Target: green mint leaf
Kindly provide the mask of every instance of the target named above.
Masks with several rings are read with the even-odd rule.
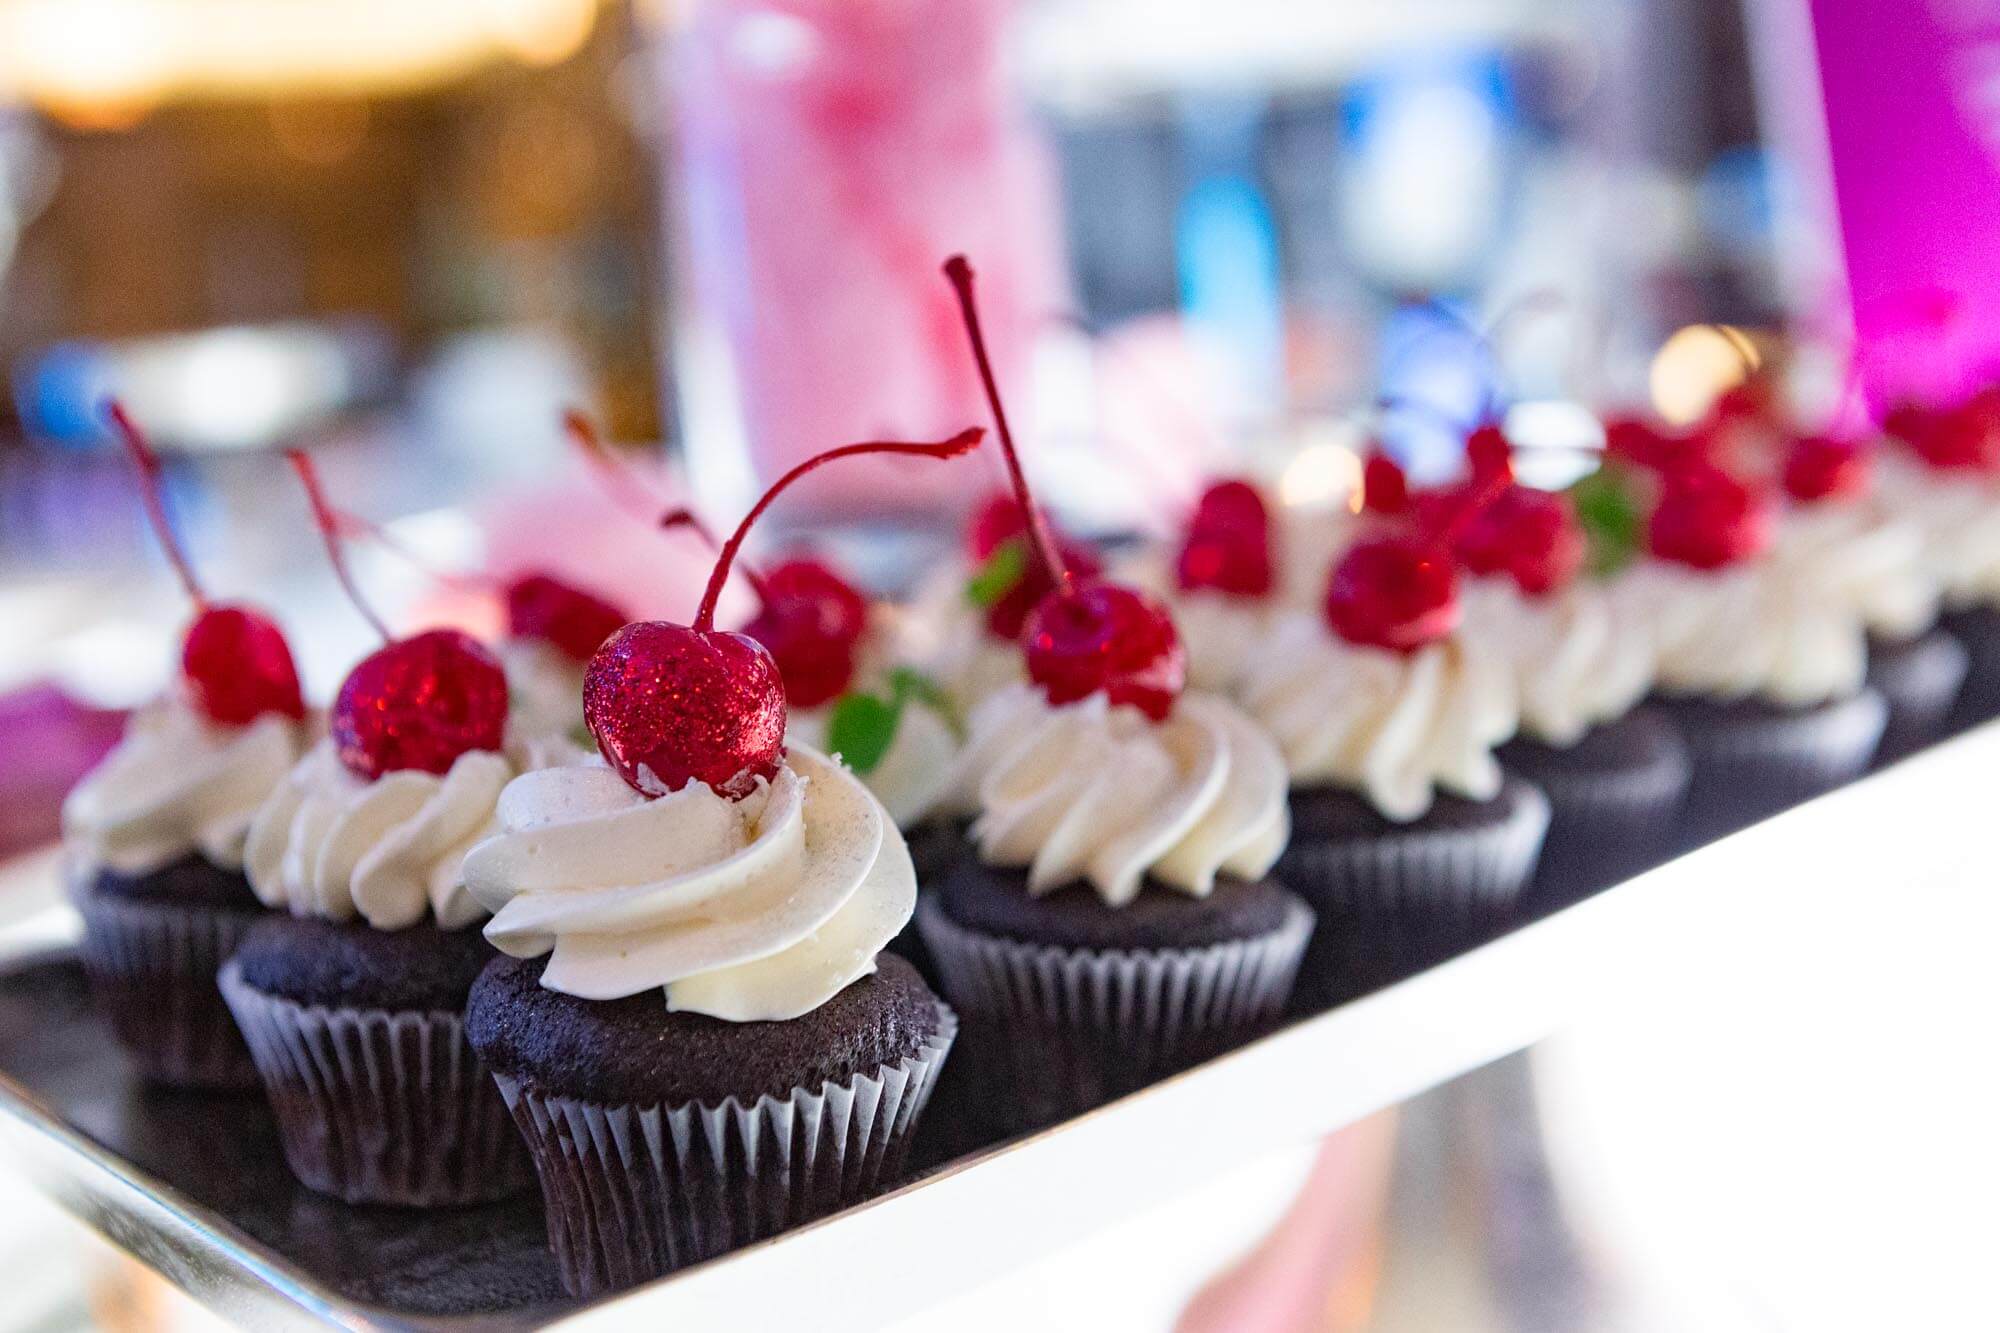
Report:
[[[900,708],[912,701],[922,704],[938,714],[956,731],[960,725],[952,701],[941,685],[932,677],[913,667],[905,665],[893,668],[887,675],[892,701]]]
[[[1568,490],[1588,543],[1588,568],[1597,575],[1616,573],[1638,555],[1643,533],[1643,512],[1622,470],[1609,464],[1573,484]]]
[[[1009,539],[995,549],[968,581],[966,587],[966,599],[978,608],[987,609],[995,605],[1018,585],[1027,571],[1028,553],[1025,543],[1018,539]]]
[[[833,705],[827,732],[827,750],[839,756],[857,774],[867,775],[879,764],[893,741],[900,720],[902,701],[886,701],[873,695],[855,692],[844,695]]]

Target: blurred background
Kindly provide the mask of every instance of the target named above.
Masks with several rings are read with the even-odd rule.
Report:
[[[1345,504],[1374,428],[1420,472],[1449,468],[1462,424],[1498,400],[1525,446],[1595,446],[1602,412],[1637,407],[1689,422],[1745,373],[1729,325],[1761,356],[1809,360],[1851,338],[1866,298],[1906,289],[1909,266],[1881,265],[1877,196],[1953,227],[1914,190],[1987,176],[1995,20],[1982,4],[1781,0],[306,0],[0,0],[0,855],[51,837],[57,797],[165,675],[184,613],[100,410],[117,393],[169,454],[168,501],[212,590],[276,608],[321,699],[370,638],[331,582],[280,448],[309,447],[344,505],[381,523],[416,560],[364,543],[359,578],[393,623],[495,624],[492,598],[433,572],[550,569],[649,614],[686,616],[707,557],[625,513],[563,439],[561,411],[587,410],[648,486],[729,519],[790,460],[865,435],[936,436],[984,420],[938,262],[963,250],[978,268],[1003,379],[1046,491],[1077,528],[1128,533],[1170,523],[1202,477],[1226,468],[1266,478],[1287,505]],[[1373,1217],[1390,1185],[1426,1249],[1384,1252],[1379,1234],[1330,1225],[1347,1303],[1320,1301],[1306,1327],[1648,1327],[1576,1295],[1576,1252],[1541,1202],[1520,1065],[1407,1108],[1405,1135],[1376,1122],[1185,1207],[1120,1250],[1150,1293],[1136,1328],[1173,1321],[1197,1291],[1327,1170],[1356,1216]],[[881,588],[899,587],[974,497],[962,479],[863,469],[816,479],[781,511],[792,536],[840,545]],[[0,1304],[6,1327],[191,1327],[199,1318],[121,1268],[85,1302],[46,1247],[80,1243],[25,1211],[4,1269],[44,1274],[47,1297]],[[1045,1307],[980,1296],[981,1309],[1056,1311],[1054,1292],[1106,1289],[1105,1249],[1031,1276]],[[1878,68],[1913,78],[1890,124],[1839,99]],[[1907,161],[1908,182],[1831,168],[1856,141]],[[1167,1231],[1211,1258],[1163,1281],[1157,1242]],[[1925,99],[1940,101],[1957,138],[1923,137]],[[1383,394],[1422,398],[1431,410],[1375,420]],[[1969,290],[1991,273],[1909,261]],[[1436,1144],[1502,1152],[1463,1172]],[[1992,254],[1991,213],[1962,249]]]

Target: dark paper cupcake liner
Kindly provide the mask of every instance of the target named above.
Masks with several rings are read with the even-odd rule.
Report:
[[[532,1182],[531,1164],[490,1072],[473,1052],[458,1013],[377,1010],[303,1005],[245,984],[234,961],[221,969],[220,988],[247,1041],[273,1109],[288,1166],[304,1185],[350,1202],[426,1207],[489,1201],[517,1193]]]
[[[1934,630],[1914,639],[1898,642],[1871,640],[1867,683],[1883,696],[1888,710],[1887,723],[1873,762],[1879,766],[1901,759],[1942,737],[1968,673],[1970,657],[1964,645],[1944,630]]]
[[[498,1089],[528,1146],[541,1181],[551,1243],[566,1289],[586,1298],[624,1289],[864,1200],[899,1180],[914,1129],[957,1034],[958,1018],[941,1003],[939,1029],[915,1055],[852,1079],[743,1104],[733,1097],[717,1106],[604,1104],[557,1096],[510,1075],[495,1075]]]
[[[1852,697],[1804,709],[1717,704],[1703,699],[1667,699],[1658,703],[1676,723],[1688,745],[1695,769],[1677,843],[1687,849],[1735,831],[1848,782],[1866,771],[1881,739],[1888,711],[1882,696],[1867,688]]]
[[[1968,672],[1951,714],[1947,729],[1958,730],[1977,725],[2000,715],[2000,610],[1986,607],[1967,607],[1948,611],[1940,617],[1940,627],[1961,643],[1968,652]]]
[[[1503,763],[1534,783],[1549,800],[1550,823],[1523,906],[1537,913],[1567,905],[1665,860],[1692,777],[1692,761],[1684,741],[1665,719],[1655,717],[1651,722],[1646,752],[1617,768],[1567,758],[1574,752],[1515,741],[1500,751]]]
[[[964,1102],[997,1133],[1018,1132],[1074,1116],[1240,1044],[1270,1027],[1284,1013],[1315,919],[1304,903],[1292,899],[1279,926],[1262,936],[1199,947],[1122,950],[1072,948],[1018,941],[964,928],[927,896],[918,903],[917,922],[935,959],[944,991],[965,1016],[966,1034],[954,1079],[966,1093]]]
[[[1305,898],[1319,916],[1319,925],[1302,966],[1294,1008],[1310,1012],[1364,994],[1481,942],[1517,919],[1522,894],[1534,873],[1551,817],[1550,800],[1531,783],[1510,777],[1505,813],[1486,823],[1437,827],[1423,821],[1340,837],[1295,837],[1277,867],[1277,878]]]
[[[75,898],[85,926],[80,951],[96,1002],[118,1039],[147,1079],[182,1088],[250,1090],[259,1086],[255,1064],[216,984],[216,974],[257,918],[255,913],[120,897],[84,890]]]

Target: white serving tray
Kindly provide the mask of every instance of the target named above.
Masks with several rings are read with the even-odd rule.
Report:
[[[591,1306],[558,1305],[477,1320],[480,1327],[807,1327],[823,1330],[872,1328],[883,1313],[873,1302],[830,1299],[828,1293],[893,1291],[905,1316],[1013,1271],[1277,1148],[1309,1141],[1532,1043],[1607,1001],[1699,972],[1703,947],[1725,930],[1739,950],[1746,932],[1765,932],[1778,961],[1812,878],[1881,861],[1885,828],[1947,860],[1977,854],[1970,841],[1984,833],[1983,795],[2000,769],[2000,724],[1973,733],[1666,865],[1388,988],[1306,1020],[1069,1123],[965,1157],[876,1201]],[[294,1324],[365,1328],[462,1328],[473,1319],[413,1316],[340,1296],[319,1279],[91,1140],[15,1080],[0,1074],[0,1140],[62,1205],[221,1313],[260,1328]],[[64,931],[60,906],[7,930],[16,952]]]

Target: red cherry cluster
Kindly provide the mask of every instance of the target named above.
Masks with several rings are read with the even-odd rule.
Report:
[[[1772,513],[1765,496],[1719,467],[1707,463],[1682,467],[1665,474],[1647,526],[1648,549],[1658,558],[1702,570],[1718,570],[1754,557],[1767,548],[1772,536]]]
[[[976,563],[986,562],[1008,543],[1020,543],[1027,557],[1019,577],[986,607],[986,629],[991,636],[1009,643],[1019,642],[1029,613],[1058,586],[1046,566],[1032,555],[1034,539],[1019,500],[1009,492],[997,492],[981,505],[967,531],[967,550]],[[1077,579],[1093,578],[1102,570],[1096,551],[1062,533],[1052,531],[1063,566]],[[1038,513],[1037,522],[1047,527],[1047,517]]]
[[[1067,561],[1029,489],[1008,424],[980,324],[971,267],[963,256],[952,256],[943,267],[958,300],[967,336],[999,438],[1017,507],[1050,590],[1034,606],[1022,628],[1028,676],[1054,704],[1071,702],[1102,692],[1113,705],[1133,705],[1157,722],[1168,716],[1186,680],[1186,654],[1169,614],[1158,602],[1125,585],[1091,581]]]
[[[1457,532],[1452,551],[1467,569],[1478,575],[1504,575],[1513,579],[1522,592],[1530,596],[1544,596],[1569,583],[1581,569],[1588,549],[1585,534],[1571,501],[1562,495],[1509,483],[1495,498],[1472,513]]]
[[[136,468],[148,517],[197,613],[184,638],[181,662],[182,684],[190,704],[205,718],[223,725],[245,725],[271,712],[297,721],[305,714],[302,692],[294,660],[283,633],[273,621],[251,607],[212,604],[207,600],[167,517],[161,493],[160,460],[122,405],[114,401],[105,410]]]
[[[508,714],[508,690],[504,672],[491,651],[470,636],[454,630],[435,630],[397,641],[360,596],[347,565],[342,540],[344,523],[327,499],[310,458],[295,449],[287,454],[305,489],[336,576],[351,601],[381,637],[386,645],[360,661],[341,684],[329,713],[329,732],[344,767],[370,782],[390,772],[412,770],[444,775],[462,755],[476,750],[497,751],[502,747]]]
[[[1331,629],[1350,643],[1409,653],[1453,632],[1461,616],[1455,568],[1447,551],[1436,543],[1408,533],[1379,535],[1354,544],[1334,567],[1326,591],[1323,612]]]
[[[1176,579],[1183,590],[1209,589],[1234,596],[1260,599],[1269,596],[1274,585],[1271,521],[1265,501],[1255,486],[1243,480],[1223,480],[1210,485],[1201,496],[1189,525],[1177,560]]]
[[[593,656],[586,669],[583,697],[585,719],[604,757],[636,791],[656,797],[698,780],[726,798],[739,799],[776,774],[783,757],[788,682],[773,652],[750,634],[715,630],[714,618],[719,597],[751,528],[783,490],[819,467],[849,456],[884,454],[949,459],[976,447],[984,433],[975,427],[939,443],[868,442],[838,447],[813,456],[784,474],[753,506],[721,548],[691,626],[645,621],[621,627]],[[832,606],[839,614],[815,621],[814,629],[860,623],[844,597],[828,596],[824,579],[804,572],[793,576],[815,618]]]
[[[620,608],[590,593],[544,573],[531,573],[515,578],[504,591],[509,635],[547,642],[573,661],[586,662],[607,637],[630,619]]]

